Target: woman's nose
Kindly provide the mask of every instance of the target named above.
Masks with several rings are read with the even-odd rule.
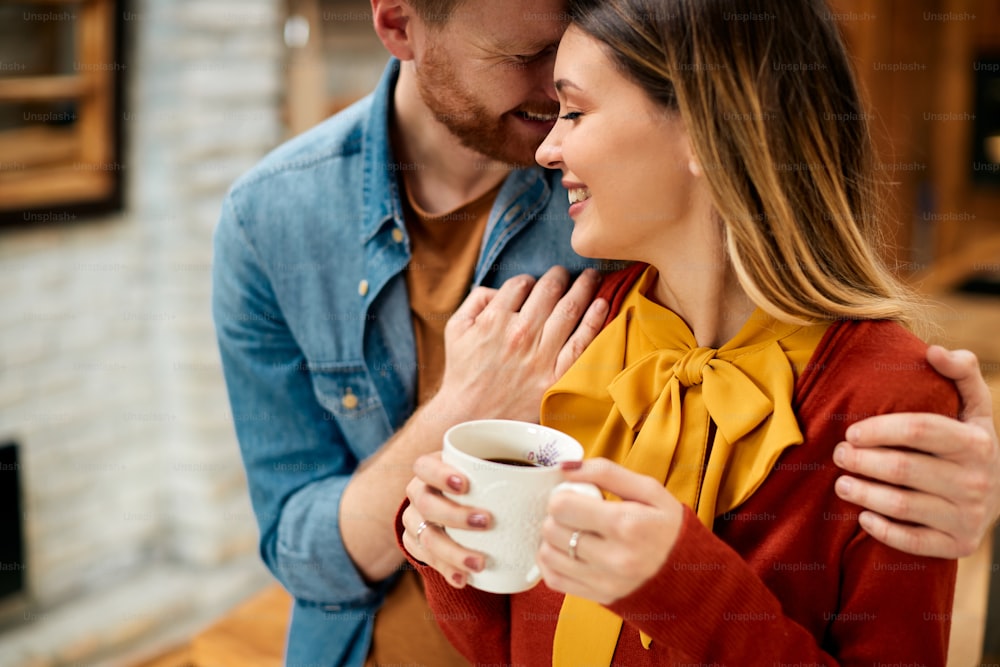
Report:
[[[556,135],[558,131],[558,120],[557,125],[551,130],[537,150],[535,156],[536,162],[544,168],[555,169],[560,168],[562,163],[561,144]]]

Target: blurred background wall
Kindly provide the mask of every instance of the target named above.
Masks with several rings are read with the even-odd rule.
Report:
[[[0,441],[17,444],[23,524],[23,590],[8,601],[0,647],[1,665],[85,664],[145,640],[187,631],[267,580],[254,554],[255,532],[221,378],[209,312],[211,236],[222,196],[230,182],[284,136],[281,114],[284,84],[283,5],[275,0],[230,2],[144,1],[125,3],[4,3],[0,23],[0,60],[8,65],[0,102],[8,113],[0,137],[0,168],[10,190],[35,199],[9,212],[0,237]],[[73,199],[85,199],[71,181],[76,173],[117,177],[110,201],[78,207]],[[103,119],[109,128],[105,152],[86,156],[93,127],[76,139],[63,136],[67,130]],[[108,60],[87,52],[88,46],[116,44],[121,45]],[[28,60],[30,68],[10,69]]]
[[[267,420],[268,414],[230,414],[222,381],[209,311],[212,232],[226,187],[271,148],[370,91],[387,59],[372,31],[367,0],[3,0],[0,11],[0,513],[0,586],[0,666],[128,664],[186,639],[271,582],[256,554],[256,532],[232,428],[233,419]],[[1000,376],[1000,289],[1000,4],[991,0],[836,0],[830,9],[843,27],[872,107],[884,174],[893,185],[892,214],[884,222],[892,265],[942,304],[936,315],[943,343],[974,348],[990,381]],[[997,562],[985,544],[955,623],[971,630],[954,665],[977,661],[984,636],[986,587]],[[1000,652],[995,628],[989,646]]]

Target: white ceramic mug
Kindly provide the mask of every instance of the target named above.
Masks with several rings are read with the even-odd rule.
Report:
[[[574,438],[554,429],[526,422],[506,420],[478,420],[455,425],[444,436],[443,461],[464,474],[469,480],[469,492],[462,495],[444,494],[457,503],[488,510],[494,518],[490,529],[482,530],[446,529],[447,534],[461,546],[486,554],[485,568],[481,572],[469,574],[469,584],[483,591],[508,594],[531,589],[541,578],[535,561],[548,500],[553,492],[569,490],[599,498],[603,496],[595,485],[564,482],[559,464],[564,461],[577,461],[583,458],[583,448]],[[524,465],[496,462],[489,459],[506,459],[520,461]]]

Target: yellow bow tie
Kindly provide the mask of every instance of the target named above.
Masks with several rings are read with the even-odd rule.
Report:
[[[740,505],[760,486],[784,450],[803,441],[791,403],[795,374],[782,343],[813,351],[825,327],[801,327],[780,322],[757,310],[733,339],[718,349],[700,347],[681,318],[643,296],[655,275],[647,271],[623,302],[621,311],[542,400],[541,421],[573,436],[584,445],[587,457],[603,456],[661,481],[674,496],[694,510],[704,525],[711,528],[716,517]],[[609,664],[620,633],[621,619],[597,603],[567,595],[559,618],[553,650],[554,665]],[[643,634],[643,643],[648,649],[650,638]]]

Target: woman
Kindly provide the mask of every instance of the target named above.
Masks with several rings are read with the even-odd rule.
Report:
[[[538,559],[546,585],[509,597],[464,588],[466,573],[483,568],[483,556],[453,544],[439,528],[465,516],[439,494],[447,480],[439,461],[420,461],[400,523],[401,541],[424,577],[429,599],[446,634],[465,656],[478,663],[547,665],[788,664],[945,664],[955,563],[895,553],[858,528],[855,508],[836,498],[831,453],[851,422],[886,411],[957,412],[955,388],[923,365],[924,345],[899,324],[910,321],[911,298],[880,263],[871,243],[878,229],[871,146],[864,113],[837,30],[822,0],[738,2],[734,0],[579,0],[570,3],[573,22],[560,44],[555,70],[561,117],[536,156],[541,165],[563,171],[577,253],[639,262],[606,282],[613,310],[605,329],[542,401],[541,421],[577,437],[592,458],[565,477],[602,486],[607,501],[560,493],[550,502]]]

